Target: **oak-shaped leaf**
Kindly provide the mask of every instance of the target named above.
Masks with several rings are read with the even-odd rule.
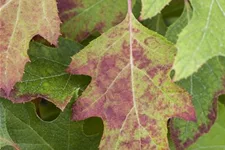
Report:
[[[33,36],[38,34],[48,40],[51,44],[57,45],[57,40],[60,33],[60,20],[58,16],[57,6],[55,0],[9,0],[5,1],[1,1],[0,4],[0,66],[0,91],[6,92],[7,97],[15,84],[15,83],[21,80],[24,71],[24,67],[29,58],[27,54],[27,50],[29,46],[29,43]]]
[[[102,33],[106,31],[110,28],[121,22],[125,17],[127,12],[127,1],[125,0],[71,0],[57,0],[58,2],[59,15],[63,23],[62,22],[61,31],[63,35],[71,39],[75,39],[77,41],[81,41],[88,37],[92,33],[98,31],[96,32]],[[135,3],[135,0],[133,0],[133,3]]]
[[[190,0],[191,4],[193,8],[193,16],[189,23],[183,30],[179,36],[176,46],[178,48],[178,52],[175,60],[173,68],[174,68],[175,72],[174,80],[177,81],[188,77],[194,73],[205,63],[210,59],[216,56],[225,56],[225,46],[223,42],[225,40],[224,33],[225,29],[224,25],[225,19],[225,0],[207,0],[203,1],[199,0]]]
[[[44,45],[36,42],[30,42],[30,47],[28,51],[29,56],[32,62],[27,63],[25,68],[25,72],[21,81],[17,83],[12,91],[9,96],[4,95],[4,92],[0,92],[0,96],[7,98],[14,102],[19,103],[29,101],[37,97],[41,97],[53,103],[59,108],[63,110],[73,96],[75,91],[86,85],[88,85],[90,81],[89,77],[72,75],[67,73],[66,70],[71,61],[71,57],[80,50],[83,46],[75,42],[63,38],[59,38],[58,48],[50,47]]]
[[[9,150],[11,146],[16,150],[63,150],[65,149],[70,150],[97,150],[101,137],[101,133],[97,133],[93,135],[85,135],[83,128],[85,121],[81,121],[77,122],[71,121],[71,109],[72,103],[69,104],[64,111],[60,113],[58,117],[54,120],[49,122],[41,120],[36,113],[34,104],[30,102],[25,104],[13,104],[8,100],[0,98],[0,150]]]
[[[131,149],[135,150],[140,149],[146,150],[153,149],[169,149],[167,138],[167,122],[170,117],[179,117],[188,120],[195,120],[195,112],[191,102],[191,98],[189,94],[171,81],[170,76],[170,72],[176,50],[172,44],[158,34],[147,29],[138,22],[133,15],[130,10],[125,20],[102,35],[93,41],[81,51],[72,57],[72,62],[67,70],[73,74],[84,74],[92,77],[92,81],[82,95],[75,104],[73,110],[73,119],[78,120],[82,120],[89,117],[98,116],[103,119],[104,127],[104,133],[100,145],[100,149],[119,149],[124,150]]]
[[[144,19],[151,18],[158,14],[166,5],[168,5],[171,0],[142,0],[142,7],[140,19]]]

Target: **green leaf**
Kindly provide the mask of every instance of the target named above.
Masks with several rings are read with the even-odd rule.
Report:
[[[159,14],[154,17],[150,19],[144,20],[142,23],[144,26],[162,35],[164,35],[166,33],[167,27],[164,22],[162,15],[163,14]]]
[[[1,148],[7,145],[12,145],[16,150],[19,148],[17,148],[18,146],[12,142],[12,138],[11,140],[10,136],[7,131],[6,120],[6,112],[2,111],[4,110],[4,108],[1,104],[0,106],[0,148]]]
[[[11,91],[16,83],[21,80],[24,70],[25,63],[29,61],[27,53],[29,43],[33,36],[38,34],[47,39],[51,44],[57,45],[57,40],[60,33],[60,22],[57,9],[56,2],[55,0],[4,0],[0,2],[0,65],[0,92],[4,93],[5,95],[9,96]]]
[[[225,47],[223,43],[225,40],[224,32],[225,30],[224,24],[225,12],[225,0],[190,0],[193,7],[193,16],[191,20],[181,33],[177,42],[178,53],[175,60],[173,68],[175,69],[175,73],[174,80],[177,81],[184,78],[188,77],[195,72],[205,63],[210,59],[216,56],[225,56],[224,52]]]
[[[162,13],[164,18],[166,19],[171,18],[175,18],[180,17],[181,13],[182,14],[184,7],[184,1],[187,1],[185,0],[173,0],[169,3],[170,4],[166,6],[161,12]]]
[[[121,22],[125,17],[127,10],[127,0],[66,0],[68,1],[62,0],[58,0],[58,6],[60,17],[63,22],[63,23],[61,27],[61,31],[66,37],[77,40],[77,41],[81,41],[88,37],[92,32],[97,31],[101,33],[105,32],[106,31],[110,28]],[[133,1],[135,4],[135,0]]]
[[[182,15],[170,26],[169,27],[166,33],[165,37],[172,42],[175,43],[177,42],[178,36],[179,34],[188,23],[190,21],[192,14],[192,9],[188,1],[185,1],[185,5]]]
[[[195,112],[188,93],[173,83],[170,78],[170,72],[176,50],[172,44],[156,33],[149,30],[140,24],[135,18],[131,12],[131,5],[128,14],[124,21],[111,29],[93,41],[80,52],[72,57],[72,61],[69,67],[68,71],[74,74],[84,74],[92,77],[92,81],[84,93],[74,105],[73,119],[78,120],[82,120],[89,117],[98,116],[103,119],[104,127],[104,133],[100,145],[101,150],[109,149],[169,149],[167,138],[167,122],[170,117],[178,117],[190,120],[195,120]]]
[[[48,47],[44,45],[35,42],[31,42],[29,51],[28,51],[31,61],[31,62],[26,64],[25,71],[22,81],[16,84],[12,93],[8,98],[14,102],[23,102],[28,101],[37,97],[41,97],[50,101],[54,103],[58,107],[63,110],[67,104],[73,96],[75,90],[88,84],[90,80],[88,77],[71,75],[65,72],[65,71],[71,60],[71,56],[78,52],[82,47],[82,46],[72,41],[60,38],[59,43],[59,47],[57,48]],[[0,95],[5,96],[1,92],[0,91]]]
[[[216,114],[217,108],[216,110],[218,96],[225,93],[225,83],[224,79],[225,75],[225,61],[224,57],[215,57],[207,62],[201,67],[197,73],[195,73],[187,79],[179,81],[178,84],[186,89],[192,96],[192,102],[194,105],[197,116],[197,123],[185,121],[180,119],[176,119],[172,120],[172,124],[170,126],[171,130],[171,136],[176,145],[177,149],[185,149],[197,140],[200,136],[209,131],[214,122],[216,118]]]
[[[168,5],[171,0],[142,0],[142,7],[141,14],[140,18],[144,20],[145,19],[149,18],[149,19],[156,15],[167,5]]]
[[[225,107],[223,104],[219,103],[218,104],[218,115],[216,121],[210,130],[207,134],[203,135],[192,145],[187,149],[190,150],[197,150],[201,149],[208,150],[224,150],[225,146],[225,141],[224,143],[225,135]]]
[[[93,135],[84,135],[83,129],[84,121],[76,122],[71,121],[71,103],[67,106],[65,110],[54,120],[50,122],[47,122],[40,119],[35,112],[35,108],[33,103],[19,104],[13,104],[9,101],[5,99],[0,98],[0,127],[1,125],[0,134],[0,149],[5,145],[10,145],[17,150],[52,150],[62,150],[66,149],[71,150],[97,150],[98,145],[100,141],[101,133]]]

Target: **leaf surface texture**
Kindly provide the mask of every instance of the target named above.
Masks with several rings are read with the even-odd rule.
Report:
[[[190,120],[195,120],[195,112],[191,103],[191,99],[188,93],[173,83],[170,78],[170,72],[172,65],[174,56],[176,51],[173,45],[157,34],[142,26],[130,12],[124,21],[99,37],[92,42],[80,52],[72,57],[72,61],[69,67],[68,71],[74,74],[84,74],[92,77],[92,81],[83,94],[76,103],[73,109],[73,119],[78,120],[82,120],[89,117],[98,116],[102,118],[104,123],[104,132],[100,146],[100,149],[119,149],[123,150],[130,149],[141,149],[145,150],[154,149],[169,149],[167,138],[167,122],[170,117],[178,117]]]
[[[29,46],[29,43],[33,36],[38,34],[48,40],[51,44],[57,45],[57,40],[60,33],[59,30],[60,20],[59,20],[57,8],[55,0],[29,0],[31,1],[23,0],[8,0],[0,3],[0,65],[0,91],[4,91],[8,97],[15,83],[21,80],[24,71],[24,67],[26,63],[29,59],[27,54],[27,50]]]

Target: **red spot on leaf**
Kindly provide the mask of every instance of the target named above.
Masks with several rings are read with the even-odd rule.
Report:
[[[60,16],[60,19],[64,22],[77,15],[77,12],[75,11],[70,11],[72,10],[79,9],[77,8],[83,7],[82,0],[57,0],[58,4],[57,4]]]
[[[105,26],[105,23],[104,22],[100,22],[96,24],[95,27],[95,28],[98,32],[103,33],[104,31],[103,30]]]
[[[125,17],[124,13],[123,12],[119,12],[117,16],[116,14],[116,19],[112,22],[112,26],[114,26],[120,23]]]

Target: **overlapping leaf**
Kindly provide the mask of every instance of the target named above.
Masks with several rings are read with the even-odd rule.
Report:
[[[140,18],[143,19],[151,18],[157,14],[161,12],[160,11],[172,0],[142,0],[142,9]]]
[[[95,31],[102,33],[119,23],[124,19],[127,11],[127,1],[125,0],[71,0],[56,0],[58,1],[58,5],[60,16],[60,17],[63,22],[61,29],[62,32],[65,36],[78,41],[81,41],[87,37],[92,33]],[[133,1],[135,4],[135,0]]]
[[[157,15],[151,19],[144,20],[142,23],[144,26],[162,35],[164,35],[167,29],[167,27],[164,22],[162,14],[159,14]]]
[[[14,89],[8,98],[14,102],[23,102],[28,101],[36,97],[42,97],[52,102],[57,105],[60,109],[64,109],[65,107],[72,97],[76,89],[88,84],[89,80],[87,77],[71,75],[65,72],[65,71],[69,64],[71,60],[71,56],[78,52],[82,47],[81,45],[75,42],[61,38],[60,37],[59,43],[59,47],[57,48],[48,47],[44,45],[35,42],[31,42],[29,51],[28,51],[31,61],[30,63],[27,63],[22,81],[17,83]],[[0,95],[4,97],[4,93],[0,93]]]
[[[192,101],[195,107],[196,112],[197,116],[197,123],[192,122],[188,122],[180,119],[173,119],[171,127],[171,134],[177,148],[180,149],[184,149],[186,148],[196,141],[199,137],[205,133],[207,133],[213,124],[216,118],[217,110],[216,108],[217,104],[217,100],[218,96],[225,93],[224,79],[225,75],[225,59],[222,57],[215,57],[209,61],[196,73],[191,76],[185,80],[181,80],[179,83],[180,86],[185,88],[192,96]]]
[[[208,132],[215,120],[216,116],[216,101],[218,96],[224,92],[223,80],[225,72],[223,65],[225,65],[223,58],[215,58],[208,62],[196,73],[191,76],[186,80],[182,80],[178,83],[187,90],[189,91],[193,98],[193,103],[195,107],[197,114],[197,123],[189,122],[177,119],[173,120],[171,128],[172,133],[171,134],[177,148],[180,149],[184,149],[186,148],[196,141],[199,137]],[[188,21],[188,16],[185,16],[185,9],[187,9],[187,2],[185,7],[184,12],[180,18],[170,27],[167,33],[167,37],[175,43],[177,39],[177,35],[182,31],[182,29]],[[181,20],[183,20],[182,22],[181,24]]]
[[[76,103],[74,107],[73,118],[76,120],[81,120],[93,116],[98,116],[102,118],[104,123],[104,132],[100,146],[100,149],[142,149],[146,150],[153,149],[169,149],[167,138],[167,122],[170,117],[178,117],[190,120],[195,120],[195,113],[190,97],[187,92],[175,85],[170,79],[170,71],[175,53],[175,47],[164,39],[164,38],[142,26],[133,16],[130,10],[124,21],[96,39],[83,50],[73,57],[68,71],[74,74],[85,74],[92,77],[92,81],[85,92]]]
[[[225,19],[225,0],[190,0],[193,7],[193,16],[187,27],[182,31],[179,37],[177,44],[178,51],[173,68],[175,69],[175,75],[174,80],[179,80],[183,78],[186,78],[195,72],[207,61],[215,56],[225,56],[225,47],[223,43],[225,40],[224,33],[225,29],[224,25]]]
[[[32,150],[61,150],[65,149],[72,150],[97,150],[98,145],[100,141],[100,134],[90,135],[85,135],[83,131],[83,127],[84,121],[76,122],[71,121],[71,104],[67,106],[64,112],[61,113],[55,120],[50,122],[46,122],[37,117],[35,110],[34,104],[30,103],[22,104],[15,104],[13,105],[10,101],[0,98],[0,147],[2,150],[11,149],[7,146],[12,146],[16,150],[23,150],[27,149]]]
[[[0,68],[0,91],[5,93],[8,96],[16,82],[20,81],[22,77],[24,71],[24,67],[26,63],[29,59],[27,54],[27,50],[29,46],[29,42],[34,35],[39,34],[48,40],[52,44],[56,45],[59,34],[59,27],[60,21],[58,17],[58,13],[56,4],[56,0],[34,0],[30,1],[24,0],[9,0],[7,1],[1,1],[0,6]]]
[[[185,1],[185,6],[183,10],[183,12],[179,18],[170,26],[169,27],[166,33],[165,37],[169,40],[174,43],[176,43],[178,38],[179,33],[183,30],[184,26],[185,28],[186,26],[190,20],[192,16],[192,9],[188,1]]]

